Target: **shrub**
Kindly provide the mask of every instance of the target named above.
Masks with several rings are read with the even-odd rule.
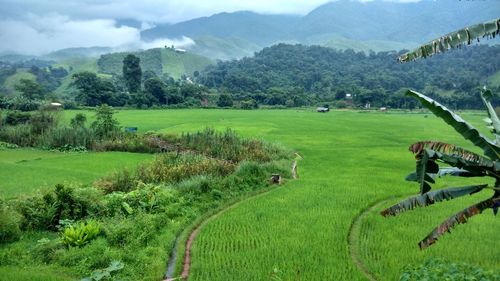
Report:
[[[107,194],[119,191],[124,192],[128,192],[135,188],[136,185],[134,175],[126,169],[115,172],[108,176],[104,177],[96,182],[94,185],[101,189]]]
[[[56,259],[57,255],[60,251],[64,249],[64,245],[60,238],[50,240],[46,238],[38,240],[36,245],[31,252],[34,258],[35,259],[47,264],[51,262]]]
[[[100,228],[97,222],[93,221],[89,221],[87,222],[81,222],[75,225],[71,225],[63,230],[61,238],[63,243],[69,247],[81,247],[85,245],[98,236],[100,232]]]
[[[15,110],[13,111],[9,111],[6,116],[5,120],[5,124],[14,126],[20,124],[24,124],[28,123],[31,117],[31,114],[28,112],[23,112]]]
[[[3,126],[0,130],[0,140],[10,143],[25,147],[28,146],[33,146],[36,142],[36,136],[32,134],[31,130],[31,126],[24,124],[14,126]]]
[[[87,119],[86,115],[81,113],[77,113],[70,121],[70,126],[73,128],[80,128],[85,127],[85,123]]]
[[[4,202],[0,200],[0,243],[7,243],[11,242],[16,241],[20,238],[21,233],[20,228],[20,219],[18,214]]]
[[[22,217],[21,224],[21,228],[25,230],[57,230],[61,220],[80,220],[92,214],[98,216],[102,211],[102,207],[99,199],[99,192],[93,188],[76,189],[72,187],[66,187],[63,185],[56,185],[55,189],[44,194],[20,199],[16,202],[18,210]]]
[[[450,263],[440,259],[428,259],[421,265],[415,267],[413,266],[406,266],[404,273],[400,276],[400,281],[426,280],[430,281],[453,280],[485,280],[483,281],[492,280],[500,280],[500,271],[485,270],[475,266],[464,263],[458,264],[454,263]]]
[[[172,153],[160,154],[152,163],[140,166],[137,173],[137,180],[146,183],[174,183],[196,175],[218,175],[223,176],[231,173],[234,169],[234,164],[226,161],[209,158],[189,152],[181,153]]]

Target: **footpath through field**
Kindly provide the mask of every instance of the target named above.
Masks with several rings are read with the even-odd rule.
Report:
[[[406,151],[409,144],[421,139],[433,139],[437,136],[446,141],[461,144],[465,142],[437,118],[421,114],[369,113],[338,111],[322,114],[307,110],[266,110],[248,111],[226,110],[171,110],[165,111],[133,112],[118,117],[122,123],[142,122],[145,130],[162,128],[166,132],[177,132],[197,130],[208,126],[218,129],[231,128],[245,136],[257,136],[269,141],[276,141],[300,153],[304,158],[298,166],[300,179],[290,182],[256,199],[243,202],[206,223],[193,242],[189,280],[360,280],[367,279],[351,259],[348,234],[354,219],[374,203],[392,196],[401,196],[417,190],[416,185],[404,181],[404,177],[414,168],[413,156]],[[376,206],[371,213],[363,216],[358,229],[359,237],[353,240],[368,271],[381,280],[396,280],[408,263],[419,264],[428,257],[441,257],[456,261],[477,261],[488,269],[498,265],[500,253],[493,253],[493,258],[485,259],[480,258],[497,242],[487,236],[496,237],[490,216],[481,216],[472,223],[472,228],[462,227],[423,254],[415,244],[441,220],[460,209],[461,203],[448,202],[444,205],[433,207],[432,212],[418,210],[400,217],[386,219],[376,214],[383,206]],[[477,235],[480,231],[482,240],[465,247],[455,247]],[[473,116],[479,123],[482,116]]]

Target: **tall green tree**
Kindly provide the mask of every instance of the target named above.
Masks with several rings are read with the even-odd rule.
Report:
[[[119,129],[119,122],[113,117],[114,113],[113,108],[105,104],[103,104],[96,108],[95,121],[91,125],[91,126],[101,138],[109,137],[114,135]]]
[[[14,86],[17,91],[21,92],[21,95],[27,99],[32,100],[38,100],[43,98],[44,91],[42,86],[36,82],[32,80],[28,79],[21,79],[18,84]]]
[[[140,58],[132,54],[128,54],[123,61],[123,76],[128,89],[130,93],[136,93],[140,92],[141,88],[142,71],[140,64]]]
[[[104,103],[109,103],[109,101],[114,94],[115,93],[115,89],[113,84],[107,81],[104,81],[100,78],[94,73],[86,71],[82,72],[76,73],[71,77],[73,78],[72,85],[79,90],[76,97],[75,97],[77,101],[85,105],[91,106],[95,106],[100,105]]]

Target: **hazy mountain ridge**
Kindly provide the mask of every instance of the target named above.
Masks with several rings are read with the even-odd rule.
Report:
[[[294,42],[306,44],[315,44],[339,48],[345,48],[346,42],[351,42],[353,49],[364,50],[371,47],[376,51],[396,49],[410,48],[453,30],[497,17],[500,13],[500,5],[496,8],[490,5],[496,1],[460,1],[446,0],[434,1],[426,0],[418,2],[403,3],[380,1],[363,2],[342,0],[323,4],[304,16],[282,15],[265,15],[249,12],[222,13],[169,25],[160,25],[142,32],[142,39],[149,40],[186,36],[202,42],[201,36],[215,38],[220,41],[238,39],[250,42],[262,48],[280,42]],[[194,51],[199,52],[199,48],[192,46]],[[247,56],[243,52],[237,57]],[[204,55],[210,55],[207,50]],[[339,45],[334,42],[340,40]],[[222,58],[214,55],[213,58]]]

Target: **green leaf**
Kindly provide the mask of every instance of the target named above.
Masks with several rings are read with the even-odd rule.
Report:
[[[447,232],[450,232],[452,228],[459,224],[465,224],[469,218],[475,215],[482,213],[486,209],[490,208],[494,208],[495,205],[500,203],[500,198],[490,198],[469,207],[454,215],[449,218],[436,228],[419,243],[420,248],[424,249],[435,243],[438,239],[442,235]]]
[[[118,261],[112,261],[110,265],[107,269],[109,272],[120,270],[124,268],[124,264],[122,262]]]
[[[486,22],[477,24],[455,31],[433,40],[419,47],[414,50],[402,55],[398,58],[400,62],[408,62],[420,58],[424,58],[464,45],[470,45],[473,41],[482,37],[485,38],[494,37],[500,33],[500,18]]]
[[[493,128],[493,132],[495,136],[496,141],[496,145],[500,143],[500,121],[491,103],[493,96],[492,92],[489,90],[483,90],[480,95],[483,102],[487,108],[490,124],[491,124]]]
[[[394,205],[382,211],[380,215],[386,216],[399,214],[399,213],[419,207],[423,207],[434,204],[436,202],[440,202],[446,200],[450,200],[459,197],[477,192],[487,187],[487,183],[483,185],[478,185],[461,187],[449,188],[425,193],[425,194],[409,198]]]
[[[500,148],[484,136],[474,127],[453,112],[432,99],[424,95],[414,91],[409,90],[406,94],[407,96],[411,96],[416,98],[426,107],[437,116],[441,118],[465,138],[483,150],[485,155],[491,159],[496,160],[500,158]]]

